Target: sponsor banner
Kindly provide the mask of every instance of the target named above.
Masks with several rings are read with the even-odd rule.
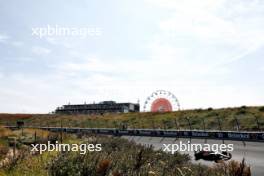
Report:
[[[177,137],[178,136],[178,132],[176,131],[164,131],[163,135],[164,134],[166,136],[173,136]]]
[[[129,131],[125,130],[119,130],[118,132],[121,134],[129,134]]]
[[[107,134],[111,133],[111,130],[108,130],[102,129],[98,131],[101,133]]]
[[[233,133],[229,132],[228,134],[228,138],[235,139],[250,139],[250,135],[246,133]]]
[[[144,131],[140,131],[139,134],[146,135],[151,135],[152,131],[146,131],[142,130]]]
[[[192,136],[195,137],[209,137],[209,133],[207,132],[192,132]]]
[[[77,128],[60,128],[56,127],[56,128],[51,127],[49,128],[45,128],[53,132],[58,132],[62,131],[66,132],[75,133],[81,132],[109,134],[109,135],[113,134],[128,135],[139,135],[146,136],[167,137],[175,137],[192,138],[190,137],[197,138],[203,138],[225,140],[231,140],[252,141],[257,141],[264,142],[264,133],[260,132],[229,132],[225,131],[221,132],[208,131],[210,132],[202,131],[178,131],[169,130],[171,131],[161,130],[148,130],[132,129],[128,130],[124,129],[125,130],[111,129],[95,129],[85,128],[81,129]]]

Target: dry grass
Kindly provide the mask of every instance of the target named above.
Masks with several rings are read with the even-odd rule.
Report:
[[[4,113],[0,114],[0,120],[12,120],[10,121],[15,120],[20,120],[18,119],[23,120],[33,117],[32,116],[34,115],[30,114],[2,114]]]
[[[70,136],[70,140],[77,142],[101,143],[103,150],[100,152],[89,152],[85,155],[80,155],[78,152],[54,153],[47,152],[42,155],[22,155],[5,170],[1,172],[10,175],[19,175],[22,173],[25,175],[52,175],[61,176],[65,175],[82,176],[90,175],[91,176],[123,176],[127,175],[136,176],[140,175],[145,176],[227,176],[251,176],[250,172],[250,167],[247,166],[244,161],[240,162],[233,161],[218,164],[213,167],[191,164],[188,155],[181,155],[177,153],[173,155],[165,153],[160,150],[153,150],[153,147],[140,145],[132,141],[128,141],[121,138],[97,136],[88,136],[80,139]],[[27,136],[35,134],[35,130],[31,129],[23,131]],[[37,130],[37,132],[46,136],[50,134],[41,130]],[[22,154],[26,154],[26,152],[22,152]]]
[[[0,126],[0,138],[1,138],[7,137],[13,134],[11,130],[5,128]]]
[[[41,136],[43,138],[48,138],[51,134],[51,132],[45,130],[35,129],[24,129],[23,133],[25,134],[23,135],[30,136],[34,136],[36,132],[37,137],[38,136]]]
[[[85,155],[81,155],[77,153],[70,152],[61,154],[53,160],[49,166],[49,171],[51,175],[58,176],[69,175],[84,176],[88,175],[93,176],[140,176],[138,175],[145,176],[250,176],[250,168],[243,162],[241,163],[233,161],[228,163],[222,163],[210,168],[205,166],[191,164],[188,156],[177,154],[173,155],[165,153],[161,151],[156,151],[151,147],[144,146],[135,144],[134,142],[130,142],[124,139],[99,137],[94,141],[102,144],[104,150],[100,152],[88,153]]]
[[[257,118],[259,122],[260,128],[264,129],[264,114],[263,107],[244,107],[233,108],[215,109],[205,109],[187,110],[175,112],[167,113],[127,113],[115,114],[93,115],[69,115],[47,114],[0,114],[0,123],[5,124],[16,125],[17,120],[23,120],[26,125],[39,126],[60,126],[61,124],[66,127],[113,127],[113,128],[122,126],[124,124],[131,128],[164,128],[171,129],[176,128],[175,121],[177,121],[178,125],[181,129],[188,129],[189,127],[188,122],[186,118],[190,119],[193,129],[203,129],[203,121],[205,121],[205,125],[206,129],[219,129],[218,122],[218,118],[221,121],[223,130],[234,130],[235,116],[239,121],[241,130],[259,130],[255,119]]]
[[[223,162],[219,164],[214,165],[213,169],[217,174],[217,172],[222,173],[229,176],[251,176],[251,168],[246,164],[244,159],[240,162],[232,160],[227,163]]]

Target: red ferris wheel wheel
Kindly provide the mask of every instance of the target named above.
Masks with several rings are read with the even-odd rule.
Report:
[[[147,111],[154,112],[170,112],[180,110],[180,105],[178,100],[176,96],[170,92],[168,91],[162,90],[158,90],[154,92],[146,99],[146,100],[143,108],[145,112],[149,112]]]

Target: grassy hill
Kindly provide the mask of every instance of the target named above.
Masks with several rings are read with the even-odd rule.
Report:
[[[115,114],[93,115],[70,115],[48,114],[0,114],[0,124],[5,125],[10,124],[8,125],[16,124],[17,119],[25,122],[26,125],[41,126],[57,126],[72,127],[94,127],[111,128],[109,127],[119,128],[126,126],[130,128],[148,128],[177,129],[175,128],[184,129],[189,129],[189,121],[193,129],[208,129],[215,130],[219,129],[219,122],[220,122],[222,130],[237,130],[237,120],[241,130],[253,130],[264,129],[264,107],[249,107],[243,106],[235,108],[211,109],[213,108],[189,110],[165,113],[153,113],[149,112],[145,113],[129,113]],[[257,118],[259,126],[255,123]]]

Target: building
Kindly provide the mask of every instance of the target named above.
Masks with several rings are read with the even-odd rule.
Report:
[[[70,105],[72,104],[66,105],[61,106],[63,107],[58,107],[55,111],[56,114],[95,114],[114,113],[120,113],[135,112],[139,112],[140,110],[140,106],[139,104],[127,103],[117,103],[114,101],[105,101],[95,104],[78,104]]]

